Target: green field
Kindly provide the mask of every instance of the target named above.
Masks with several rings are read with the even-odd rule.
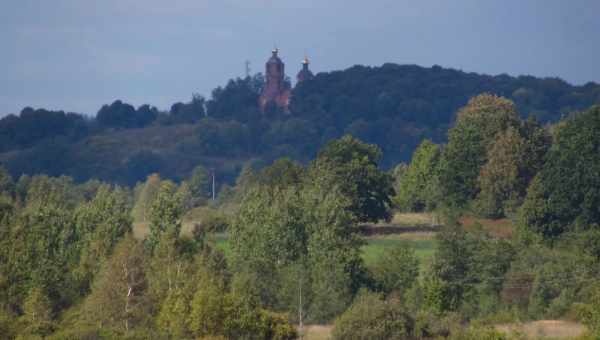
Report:
[[[398,246],[405,245],[415,250],[416,255],[419,259],[421,263],[421,270],[426,265],[433,254],[435,250],[435,241],[430,234],[423,233],[423,234],[412,233],[409,235],[393,235],[381,237],[366,238],[367,244],[362,247],[362,253],[363,259],[367,265],[371,264],[376,261],[378,257],[382,255],[386,249],[392,248]],[[215,241],[217,248],[223,251],[227,257],[230,252],[230,247],[226,234],[219,234],[215,236]]]

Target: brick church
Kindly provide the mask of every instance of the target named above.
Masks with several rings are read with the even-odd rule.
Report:
[[[279,108],[287,111],[291,94],[291,83],[286,79],[285,72],[285,65],[279,57],[278,55],[279,49],[273,49],[271,58],[267,61],[266,66],[265,78],[266,82],[262,93],[259,99],[259,104],[263,112],[268,105],[274,105]],[[297,84],[315,77],[309,68],[309,61],[307,57],[305,57],[302,62],[302,68],[297,75]]]

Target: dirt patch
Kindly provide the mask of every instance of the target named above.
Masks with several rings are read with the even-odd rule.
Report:
[[[488,232],[492,235],[499,238],[509,239],[512,238],[514,226],[511,220],[506,218],[502,219],[489,219],[479,218],[471,216],[465,216],[460,219],[461,224],[463,224],[467,230],[474,228],[478,224],[480,224],[484,230]]]
[[[519,324],[502,324],[495,326],[498,330],[509,334],[514,333],[519,333],[525,335],[527,339],[548,338],[557,338],[561,339],[574,338],[580,336],[585,333],[586,329],[584,326],[578,323],[574,322],[559,320],[540,320],[531,322]]]
[[[304,327],[303,335],[302,339],[307,340],[326,340],[330,339],[333,326],[331,325],[310,325]]]

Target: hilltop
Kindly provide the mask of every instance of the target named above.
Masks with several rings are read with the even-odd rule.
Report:
[[[44,173],[52,175],[70,175],[80,182],[93,178],[131,185],[153,172],[160,172],[164,177],[179,179],[187,176],[193,167],[198,164],[215,169],[220,181],[231,181],[247,161],[258,167],[285,156],[304,162],[314,157],[320,146],[332,139],[348,133],[382,148],[384,156],[381,164],[387,168],[409,159],[416,146],[425,138],[438,142],[444,142],[457,110],[466,104],[469,98],[484,92],[500,95],[514,101],[522,115],[535,117],[543,123],[553,123],[571,112],[580,110],[600,102],[600,85],[593,83],[575,86],[557,78],[538,78],[530,76],[484,75],[435,66],[429,68],[412,65],[385,64],[379,67],[354,66],[345,70],[320,73],[296,86],[292,92],[288,113],[273,107],[261,113],[258,99],[265,84],[262,75],[230,80],[225,86],[216,88],[208,99],[196,95],[187,103],[175,103],[169,111],[162,112],[149,104],[136,108],[119,100],[100,109],[95,117],[89,118],[81,114],[26,108],[18,115],[9,115],[0,120],[0,162],[14,175]]]

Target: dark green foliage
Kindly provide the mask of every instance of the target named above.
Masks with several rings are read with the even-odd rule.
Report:
[[[233,169],[223,159],[240,161],[234,167],[254,157],[267,162],[286,156],[304,163],[312,158],[320,147],[332,139],[348,134],[377,145],[385,152],[380,164],[386,168],[408,159],[421,140],[428,139],[441,144],[446,138],[446,131],[458,109],[466,104],[469,98],[485,92],[501,95],[513,101],[523,116],[537,116],[542,122],[555,121],[565,113],[575,109],[583,109],[597,102],[598,85],[572,86],[558,79],[515,78],[504,75],[492,77],[436,67],[424,68],[413,65],[386,64],[380,67],[356,66],[346,70],[318,74],[312,81],[301,84],[292,92],[290,114],[271,112],[261,113],[257,101],[265,80],[259,75],[230,81],[226,86],[215,89],[209,99],[195,94],[188,103],[175,103],[169,112],[159,112],[148,104],[137,108],[119,101],[103,106],[95,119],[85,119],[82,115],[25,108],[20,116],[9,115],[0,120],[1,161],[15,178],[24,173],[31,175],[41,173],[57,176],[64,174],[82,181],[94,178],[132,185],[154,171],[160,172],[163,177],[178,180],[187,176],[195,165],[201,162],[232,182],[239,168]],[[151,167],[144,168],[136,155],[152,151]],[[193,135],[183,131],[191,127],[197,128]],[[121,151],[105,155],[106,149]],[[171,143],[160,142],[167,138]]]
[[[520,222],[523,227],[546,238],[551,240],[565,232],[577,227],[585,228],[600,221],[600,161],[600,106],[595,106],[586,111],[577,114],[558,125],[553,145],[548,154],[546,164],[528,189],[528,193],[521,212]]]
[[[118,100],[109,105],[104,105],[98,112],[96,118],[99,125],[106,128],[138,128],[147,125],[155,120],[158,115],[158,111],[155,107],[151,107],[148,105],[143,105],[136,110],[133,106]]]
[[[237,78],[229,81],[225,88],[219,87],[212,91],[212,99],[207,102],[207,112],[208,116],[220,119],[230,119],[235,118],[242,122],[248,122],[260,116],[260,111],[258,105],[258,99],[264,85],[263,77],[259,74],[253,77],[249,77],[244,79]]]
[[[377,168],[382,156],[381,150],[375,145],[363,143],[349,134],[339,139],[332,141],[322,148],[309,170],[309,178],[317,179],[327,189],[339,188],[340,192],[350,200],[350,210],[360,222],[376,222],[382,219],[390,219],[391,198],[394,194],[391,176]]]
[[[5,151],[17,148],[22,148],[29,147],[38,143],[42,143],[56,137],[63,137],[70,141],[75,141],[87,135],[88,131],[88,124],[83,116],[75,113],[66,113],[63,111],[50,111],[42,109],[33,110],[35,109],[28,107],[23,109],[19,116],[11,115],[3,117],[0,121],[0,139],[1,143],[0,150]]]
[[[205,98],[199,95],[193,95],[191,102],[186,104],[182,103],[176,103],[172,105],[169,116],[164,117],[160,122],[162,124],[171,124],[194,123],[206,116],[205,103]]]
[[[334,329],[332,335],[332,339],[357,340],[383,340],[392,339],[396,340],[415,339],[418,338],[413,335],[414,325],[414,320],[404,311],[402,306],[398,301],[392,300],[385,301],[381,295],[372,293],[362,292],[355,299],[351,306],[342,314],[336,319]]]

